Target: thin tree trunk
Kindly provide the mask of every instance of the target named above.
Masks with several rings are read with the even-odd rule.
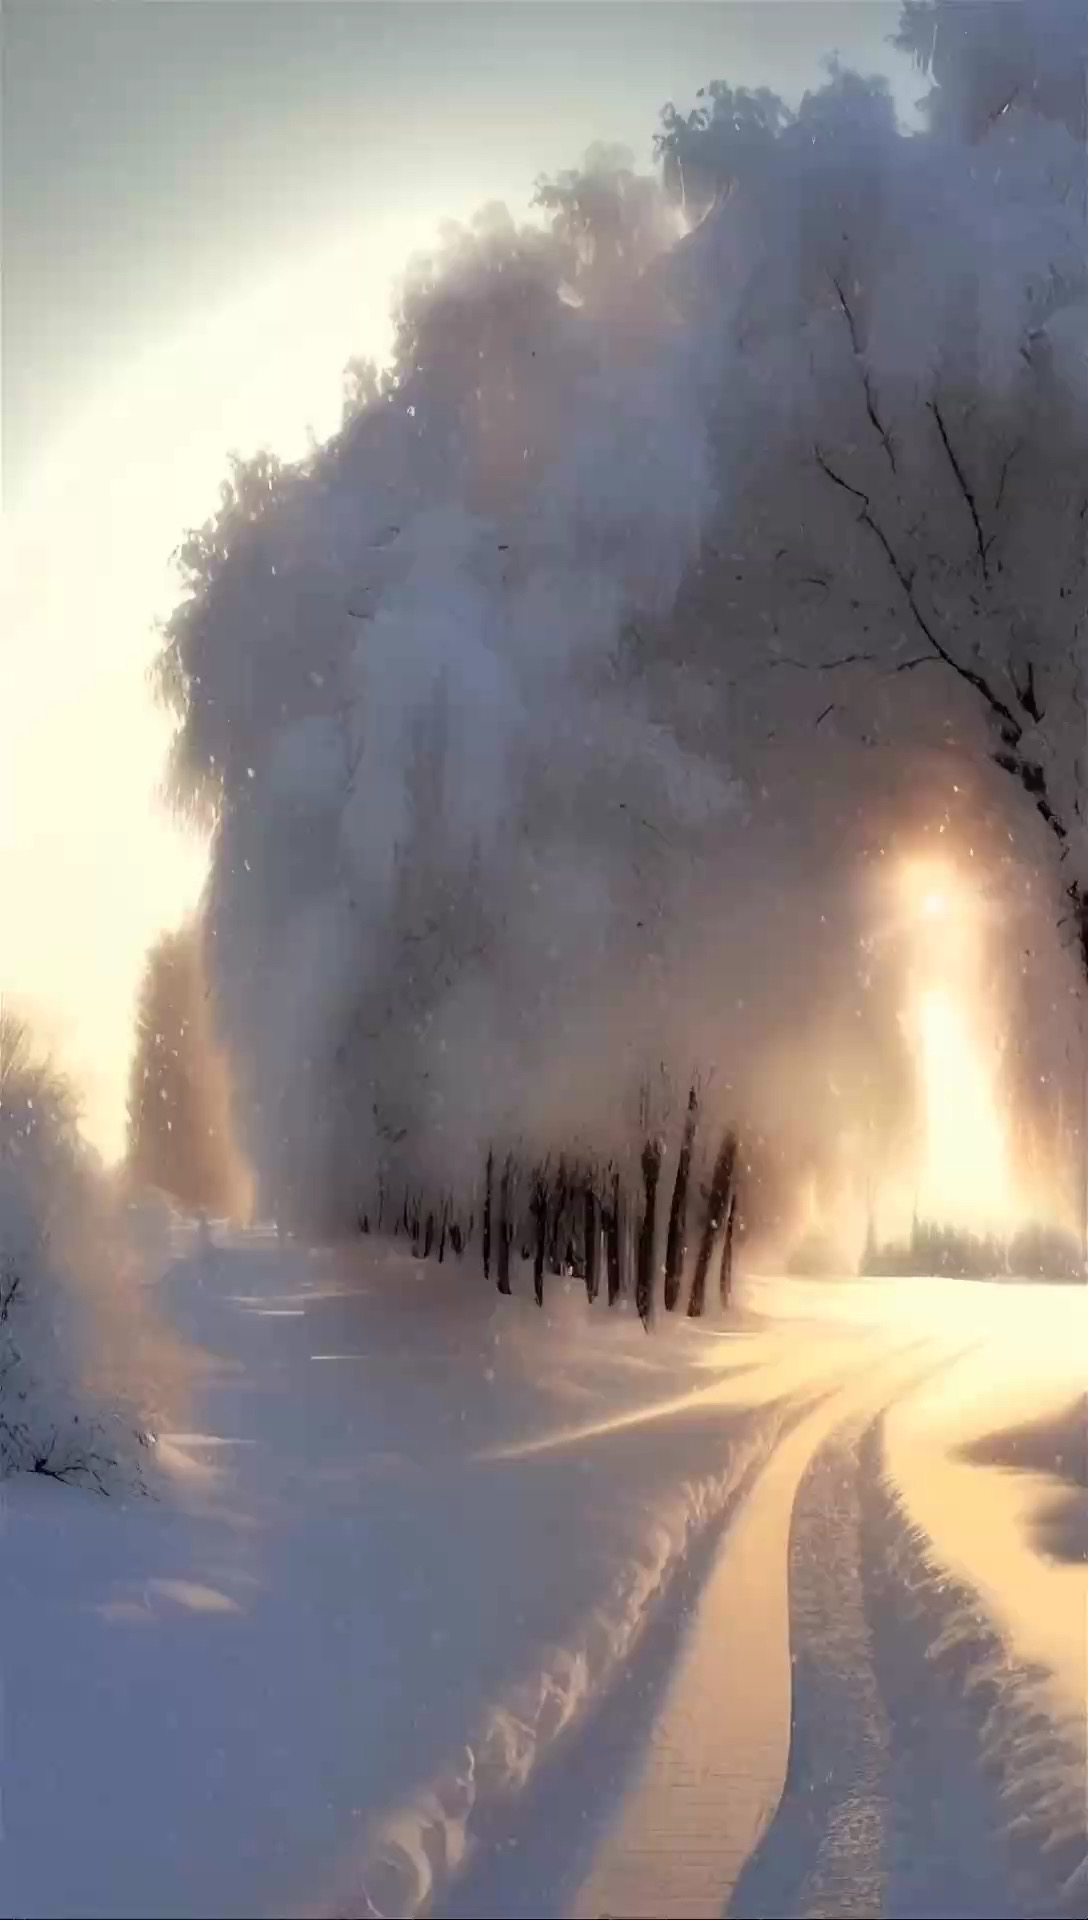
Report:
[[[512,1156],[507,1155],[500,1184],[498,1232],[498,1290],[507,1296],[512,1292],[510,1276],[510,1254],[513,1232],[510,1203],[513,1169]]]
[[[534,1227],[533,1242],[533,1260],[534,1292],[537,1305],[542,1307],[544,1299],[544,1270],[546,1253],[548,1218],[548,1192],[546,1178],[542,1170],[535,1175],[530,1207]]]
[[[447,1236],[449,1212],[449,1201],[446,1197],[442,1203],[438,1252],[438,1264],[444,1263]]]
[[[698,1115],[697,1095],[694,1086],[690,1092],[670,1209],[665,1263],[664,1302],[666,1311],[673,1312],[678,1303],[686,1251],[687,1200],[694,1140]]]
[[[548,1248],[548,1264],[552,1273],[557,1274],[561,1272],[560,1238],[568,1201],[569,1185],[565,1162],[560,1158],[556,1177],[550,1237]]]
[[[587,1297],[591,1303],[596,1299],[599,1287],[599,1225],[597,1196],[591,1184],[587,1181],[583,1194],[584,1275]]]
[[[729,1200],[723,1239],[719,1282],[720,1298],[723,1309],[729,1306],[732,1288],[732,1278],[734,1231],[736,1215],[736,1193],[731,1190]]]
[[[428,1211],[426,1219],[423,1255],[424,1259],[429,1258],[433,1248],[435,1224],[433,1211]]]
[[[492,1219],[493,1151],[489,1150],[486,1165],[486,1179],[483,1209],[482,1236],[482,1255],[485,1280],[490,1280],[491,1265]]]
[[[700,1317],[704,1313],[707,1277],[716,1242],[724,1220],[731,1192],[737,1145],[733,1132],[727,1132],[718,1153],[707,1198],[707,1208],[687,1312],[690,1317]]]
[[[638,1244],[636,1280],[636,1306],[643,1324],[648,1328],[653,1308],[656,1237],[656,1205],[662,1153],[661,1141],[651,1139],[646,1141],[642,1152],[641,1161],[644,1189],[644,1205]]]
[[[603,1209],[603,1221],[606,1252],[608,1306],[615,1306],[620,1296],[623,1286],[621,1191],[619,1173],[614,1172],[609,1203]]]

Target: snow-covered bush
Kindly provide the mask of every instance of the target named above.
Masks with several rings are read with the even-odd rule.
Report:
[[[123,1283],[134,1271],[114,1198],[79,1135],[75,1099],[69,1084],[35,1048],[26,1024],[5,1010],[0,1013],[0,1475],[30,1471],[103,1491],[140,1482],[141,1434],[133,1380],[125,1381],[126,1338],[132,1333],[122,1312]]]

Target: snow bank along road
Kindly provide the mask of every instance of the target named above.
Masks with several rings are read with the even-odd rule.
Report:
[[[189,1353],[188,1404],[162,1423],[160,1500],[123,1507],[37,1483],[6,1488],[0,1612],[4,1721],[0,1913],[31,1915],[718,1913],[1066,1912],[1083,1832],[1083,1749],[1071,1735],[1080,1684],[1067,1632],[1020,1648],[1023,1620],[993,1603],[1010,1565],[1025,1579],[1060,1582],[1066,1618],[1082,1568],[1020,1546],[996,1568],[971,1560],[941,1586],[913,1535],[907,1509],[948,1532],[957,1473],[979,1488],[1008,1474],[961,1451],[1000,1438],[990,1416],[953,1433],[934,1393],[993,1346],[983,1295],[943,1334],[867,1288],[760,1292],[730,1326],[672,1326],[648,1341],[636,1321],[591,1314],[573,1293],[543,1316],[389,1250],[314,1256],[255,1234],[179,1247],[162,1289]],[[947,1474],[931,1516],[896,1457],[914,1458],[909,1418]],[[897,1409],[887,1428],[887,1482],[872,1421],[885,1405]],[[1036,1446],[1030,1483],[1037,1500],[1056,1498]],[[947,1794],[926,1799],[927,1766],[936,1754]]]
[[[943,1312],[944,1330],[874,1361],[785,1434],[726,1534],[711,1572],[672,1643],[668,1674],[631,1754],[632,1716],[617,1715],[567,1788],[535,1813],[582,1820],[576,1843],[558,1869],[523,1831],[515,1857],[493,1854],[464,1885],[451,1913],[651,1916],[876,1914],[930,1916],[1084,1914],[1088,1813],[1086,1783],[1084,1403],[1076,1398],[1081,1342],[1063,1343],[1083,1325],[1083,1297],[975,1289]],[[954,1559],[990,1584],[996,1604],[988,1615],[975,1587],[956,1583],[908,1512],[908,1486],[948,1533],[952,1512],[936,1466],[950,1409],[956,1438],[1026,1397],[1038,1405],[1073,1393],[1064,1422],[1020,1430],[1052,1516],[1054,1488],[1039,1471],[1049,1436],[1074,1453],[1080,1520],[1065,1506],[1065,1558],[1037,1556],[1023,1536],[1011,1548],[994,1519],[1007,1488],[982,1482],[976,1469],[945,1459],[943,1475],[975,1474],[959,1495],[989,1512],[992,1525]],[[908,1299],[899,1334],[924,1325],[923,1301]],[[1031,1600],[1044,1611],[1023,1635],[1027,1559]],[[838,1312],[864,1310],[865,1296],[838,1289]],[[1028,1315],[1041,1370],[1025,1360],[1023,1315]],[[894,1409],[895,1445],[886,1446],[884,1409]],[[977,1338],[958,1354],[950,1340],[971,1330]],[[1037,1338],[1049,1313],[1053,1346]],[[900,1486],[889,1476],[887,1455],[903,1472]],[[975,1461],[996,1448],[976,1441]]]

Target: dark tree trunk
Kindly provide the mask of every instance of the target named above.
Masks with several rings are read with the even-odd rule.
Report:
[[[613,1173],[609,1202],[602,1209],[606,1254],[607,1285],[608,1305],[615,1306],[621,1294],[623,1283],[622,1238],[622,1199],[619,1173]]]
[[[508,1295],[512,1292],[510,1276],[510,1253],[513,1234],[513,1226],[511,1216],[511,1189],[513,1173],[512,1157],[508,1156],[504,1166],[500,1187],[498,1231],[498,1288],[501,1293]]]
[[[493,1152],[489,1150],[486,1165],[486,1174],[482,1229],[482,1249],[483,1267],[485,1279],[490,1279],[491,1265],[492,1219]]]
[[[440,1227],[438,1251],[438,1261],[440,1265],[444,1263],[447,1238],[449,1211],[449,1202],[447,1198],[442,1205],[440,1220]]]
[[[705,1308],[706,1282],[717,1238],[723,1224],[731,1195],[737,1146],[736,1137],[728,1131],[724,1138],[715,1163],[710,1187],[707,1196],[707,1207],[687,1312],[690,1317],[701,1317]]]
[[[533,1223],[533,1261],[534,1293],[537,1305],[542,1307],[544,1298],[544,1272],[546,1253],[548,1218],[548,1193],[546,1176],[541,1172],[535,1176],[530,1206]]]
[[[662,1154],[661,1141],[649,1140],[644,1145],[641,1158],[644,1189],[643,1213],[639,1234],[636,1277],[636,1306],[643,1324],[648,1328],[653,1308],[656,1237],[656,1206]]]
[[[723,1240],[719,1280],[720,1298],[723,1309],[729,1305],[732,1288],[732,1276],[734,1231],[736,1216],[736,1198],[735,1191],[730,1191]]]
[[[458,1258],[462,1257],[464,1250],[464,1239],[459,1221],[454,1220],[450,1228],[450,1241],[453,1252]]]
[[[586,1275],[586,1263],[584,1245],[584,1223],[581,1216],[582,1210],[577,1208],[577,1192],[572,1194],[572,1208],[576,1213],[568,1246],[571,1276],[584,1282]]]
[[[696,1091],[693,1087],[690,1092],[670,1209],[665,1260],[664,1306],[668,1312],[674,1311],[678,1303],[686,1250],[687,1200],[694,1140],[697,1125],[698,1107]]]
[[[596,1299],[599,1287],[599,1269],[600,1257],[598,1207],[597,1197],[592,1185],[587,1182],[583,1191],[584,1276],[587,1298],[591,1303]]]
[[[428,1211],[426,1219],[423,1253],[424,1260],[429,1258],[433,1249],[435,1225],[433,1211]]]
[[[567,1208],[569,1185],[565,1162],[561,1159],[559,1163],[555,1182],[550,1235],[548,1246],[548,1264],[551,1272],[557,1274],[561,1272],[562,1261],[560,1252],[561,1234]]]

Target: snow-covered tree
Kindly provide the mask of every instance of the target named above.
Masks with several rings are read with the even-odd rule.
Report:
[[[1088,8],[1074,0],[974,0],[967,6],[956,0],[906,0],[894,44],[911,55],[922,72],[932,76],[934,85],[926,101],[931,126],[973,140],[983,139],[1005,114],[1018,108],[1064,125],[1074,138],[1083,142],[1088,134]]]
[[[1007,797],[1042,818],[1082,925],[1088,854],[1081,844],[1086,407],[1084,149],[1048,44],[1047,10],[1007,6],[1001,15],[1026,81],[995,116],[979,115],[996,22],[953,43],[916,8],[903,28],[937,85],[924,131],[904,133],[885,85],[838,69],[797,107],[716,83],[692,113],[665,112],[659,185],[605,150],[540,191],[540,219],[521,227],[494,206],[410,269],[400,301],[394,367],[379,379],[352,368],[342,433],[294,470],[265,457],[232,470],[219,515],[182,549],[186,593],[165,634],[162,684],[179,717],[175,784],[215,835],[205,934],[218,1023],[231,1052],[241,1124],[267,1198],[315,1221],[352,1224],[373,1182],[471,1190],[492,1147],[530,1169],[560,1156],[624,1161],[638,1185],[637,1090],[665,1064],[676,1099],[711,1064],[707,1140],[741,1116],[769,1189],[781,1142],[806,1167],[841,1156],[841,1105],[877,1066],[873,1111],[901,1110],[903,1064],[891,1001],[865,978],[851,872],[883,833],[890,800],[944,752],[1005,770]]]
[[[680,276],[693,326],[707,325],[711,290],[729,288],[721,316],[724,372],[717,449],[723,517],[706,563],[703,603],[732,617],[720,642],[788,682],[800,716],[822,720],[839,699],[895,736],[908,709],[919,736],[988,722],[993,758],[1025,794],[1058,850],[1088,969],[1085,692],[1088,541],[1088,169],[1066,90],[1054,97],[1039,75],[1055,71],[1042,55],[1051,8],[937,8],[939,28],[986,14],[986,59],[1000,43],[1008,101],[985,121],[963,101],[977,51],[973,27],[941,65],[933,134],[905,137],[882,87],[842,73],[780,124],[757,164],[744,147],[728,192],[690,241]],[[730,168],[713,114],[685,137],[697,158],[702,140],[722,178]],[[906,677],[937,674],[941,696],[905,688]],[[897,683],[893,708],[875,679]]]
[[[232,1138],[226,1070],[212,1031],[199,925],[193,923],[161,936],[148,955],[137,1008],[128,1107],[128,1169],[134,1181],[172,1196],[186,1209],[220,1215],[231,1214],[239,1203],[241,1182]]]
[[[601,255],[568,239],[570,181],[549,233],[489,211],[473,230],[450,234],[439,261],[416,263],[402,301],[395,377],[304,470],[286,474],[268,462],[235,472],[220,517],[183,551],[190,591],[168,631],[163,679],[182,716],[176,771],[183,794],[216,821],[207,939],[222,1025],[234,1052],[243,1122],[265,1185],[297,1210],[353,1223],[364,1178],[411,1169],[458,1188],[479,1176],[489,1141],[521,1138],[527,1156],[573,1150],[572,1112],[599,1152],[617,1150],[630,1096],[655,1060],[622,1045],[632,990],[659,1002],[670,892],[680,914],[694,859],[735,801],[718,756],[705,751],[682,675],[663,659],[656,687],[639,675],[628,626],[635,609],[664,615],[697,548],[706,480],[700,402],[690,367],[650,302],[604,300]],[[643,253],[614,249],[608,286],[638,288]],[[600,164],[591,180],[594,209],[610,205]],[[615,204],[638,198],[622,175]]]

